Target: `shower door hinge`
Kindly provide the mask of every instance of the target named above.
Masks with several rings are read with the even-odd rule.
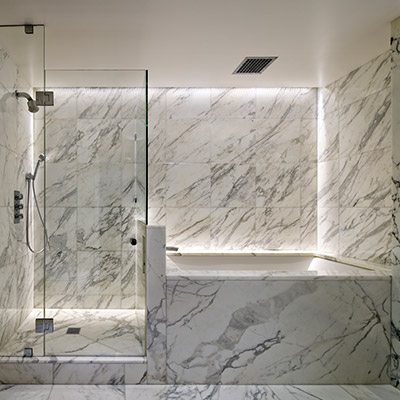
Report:
[[[54,331],[54,319],[52,318],[37,318],[35,321],[35,332],[38,333],[53,333]]]
[[[36,94],[36,104],[39,106],[54,106],[54,92],[52,91],[36,91],[35,96]]]

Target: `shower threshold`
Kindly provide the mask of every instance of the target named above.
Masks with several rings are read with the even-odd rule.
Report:
[[[140,357],[145,355],[145,310],[101,309],[46,309],[46,318],[54,318],[54,332],[46,335],[35,333],[35,320],[43,316],[43,309],[34,309],[16,331],[12,338],[0,350],[0,356],[23,356],[25,348],[33,348],[33,357],[53,356],[62,357],[68,356],[109,357]],[[68,334],[69,328],[80,328],[79,334]]]

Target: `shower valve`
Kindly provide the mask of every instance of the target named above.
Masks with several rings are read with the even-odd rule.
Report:
[[[23,194],[19,191],[15,190],[17,191],[14,191],[14,222],[15,224],[20,223],[20,220],[23,219],[23,215],[22,212],[19,211],[23,209],[23,204],[21,204],[21,200],[23,199]]]

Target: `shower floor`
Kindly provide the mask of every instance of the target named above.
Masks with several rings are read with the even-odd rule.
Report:
[[[112,356],[116,355],[133,356],[142,356],[145,352],[145,310],[123,310],[109,309],[105,310],[85,309],[46,309],[46,318],[54,318],[54,332],[46,335],[44,344],[43,334],[35,333],[35,318],[43,318],[43,310],[34,309],[15,333],[12,339],[5,344],[0,350],[0,356],[22,356],[24,348],[32,348],[34,356],[52,355],[61,356]],[[79,334],[67,334],[67,328],[80,328]]]

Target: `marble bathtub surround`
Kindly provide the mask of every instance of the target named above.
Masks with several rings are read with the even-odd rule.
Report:
[[[58,308],[131,308],[144,309],[144,281],[141,269],[142,253],[141,235],[137,249],[130,244],[130,239],[138,237],[137,220],[144,218],[146,172],[143,165],[145,154],[145,110],[137,103],[143,100],[141,89],[98,88],[49,88],[55,92],[55,105],[46,109],[46,149],[43,148],[44,138],[43,123],[36,126],[35,153],[45,152],[47,157],[46,168],[46,192],[43,191],[44,169],[40,171],[37,184],[41,205],[46,195],[46,222],[48,226],[51,245],[46,258],[46,306]],[[44,285],[42,267],[43,259],[38,256],[35,279],[35,306],[40,307],[43,301]]]
[[[319,89],[318,112],[318,250],[332,254],[367,261],[390,268],[391,236],[391,215],[392,200],[391,196],[392,152],[391,134],[392,120],[390,61],[390,54],[386,52],[324,88]]]
[[[310,384],[330,384],[358,382],[365,384],[389,383],[390,321],[390,280],[328,280],[312,281],[309,276],[307,280],[276,280],[272,282],[257,280],[219,280],[178,278],[167,281],[167,375],[169,383],[192,384],[258,384],[267,382],[271,384],[293,384],[306,382]]]
[[[149,138],[149,207],[150,223],[165,224],[167,228],[167,243],[187,249],[236,249],[240,250],[273,249],[317,249],[316,214],[312,212],[317,203],[317,140],[316,89],[221,89],[163,88],[150,90],[149,111],[150,115]],[[287,208],[291,217],[284,221],[269,220],[269,224],[274,227],[274,239],[266,237],[265,219],[258,223],[258,215],[264,212],[274,215]]]
[[[19,67],[0,42],[0,98],[1,102],[0,113],[0,222],[1,229],[0,236],[0,311],[0,356],[13,339],[15,331],[31,311],[33,307],[33,294],[34,282],[33,278],[34,266],[34,261],[25,244],[24,231],[24,224],[14,224],[13,216],[14,190],[20,190],[26,198],[25,171],[32,169],[33,131],[32,133],[33,115],[26,109],[26,103],[17,101],[14,94],[16,88],[27,87]]]

